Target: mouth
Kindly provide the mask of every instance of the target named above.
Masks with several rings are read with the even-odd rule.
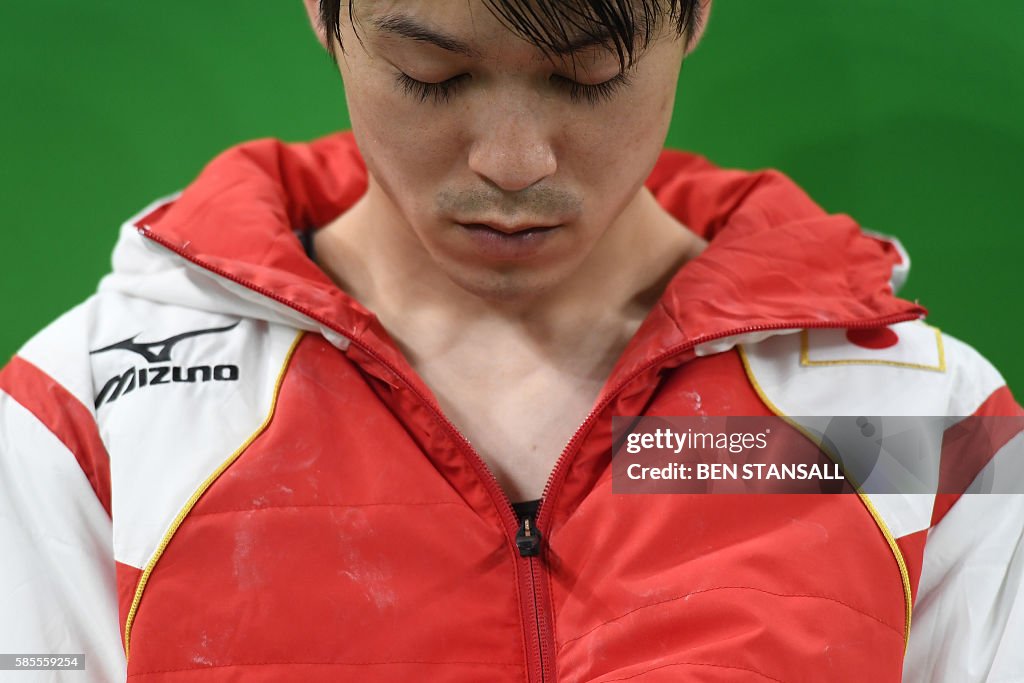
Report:
[[[547,245],[558,242],[558,234],[563,225],[537,225],[521,224],[513,226],[490,223],[456,223],[464,232],[473,251],[480,257],[494,261],[523,261],[537,258],[549,250]]]
[[[512,226],[494,223],[459,223],[460,226],[468,230],[475,231],[487,231],[510,237],[526,237],[530,235],[539,234],[552,231],[562,226],[559,225],[535,225],[523,224]]]

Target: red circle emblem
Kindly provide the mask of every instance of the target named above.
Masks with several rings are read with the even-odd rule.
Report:
[[[899,337],[894,331],[887,327],[882,327],[878,328],[868,328],[848,329],[846,332],[846,338],[852,343],[863,348],[874,349],[885,349],[896,345],[899,341]]]

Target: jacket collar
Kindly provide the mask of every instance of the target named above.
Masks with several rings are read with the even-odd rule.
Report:
[[[753,173],[719,169],[698,155],[665,150],[646,183],[661,204],[681,222],[710,241],[708,249],[678,272],[622,357],[619,370],[683,346],[722,350],[730,345],[710,342],[742,339],[744,335],[804,328],[873,326],[922,317],[926,311],[918,305],[895,297],[889,280],[902,259],[894,243],[865,235],[849,216],[827,214],[780,172]],[[399,353],[369,311],[337,288],[305,254],[294,232],[324,226],[350,207],[367,189],[367,173],[351,133],[339,133],[310,143],[289,145],[273,139],[236,146],[215,159],[177,199],[142,218],[136,225],[142,234],[209,270],[242,284],[330,327],[348,338],[393,357]]]

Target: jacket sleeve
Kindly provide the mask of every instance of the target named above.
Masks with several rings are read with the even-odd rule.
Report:
[[[943,446],[940,486],[927,535],[921,577],[916,597],[903,677],[909,683],[1006,683],[1024,680],[1024,413],[1004,384],[988,394],[970,414],[948,430]],[[977,391],[978,377],[999,377],[987,362],[968,346],[966,363],[962,365],[961,396]],[[951,473],[960,471],[961,485]]]
[[[0,652],[31,655],[84,655],[85,671],[23,671],[16,674],[18,681],[124,681],[126,666],[119,634],[110,506],[109,464],[89,402],[25,357],[17,356],[0,372],[0,569]],[[54,363],[66,367],[70,359],[50,357]]]

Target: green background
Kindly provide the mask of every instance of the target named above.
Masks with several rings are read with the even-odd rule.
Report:
[[[669,144],[703,153],[719,164],[744,168],[776,167],[788,173],[828,210],[850,214],[870,228],[899,236],[914,258],[910,279],[902,294],[931,308],[930,322],[968,341],[994,362],[1018,393],[1024,392],[1024,361],[1019,348],[1022,187],[1024,146],[1024,2],[997,0],[975,4],[942,0],[789,0],[785,2],[717,1],[706,40],[684,68]],[[4,2],[0,12],[0,83],[2,87],[0,285],[4,315],[0,335],[0,357],[7,358],[36,330],[90,294],[105,271],[120,222],[152,200],[183,187],[211,157],[231,144],[265,135],[300,141],[347,126],[340,81],[308,28],[300,0],[132,3],[110,0],[53,0],[44,3]]]

